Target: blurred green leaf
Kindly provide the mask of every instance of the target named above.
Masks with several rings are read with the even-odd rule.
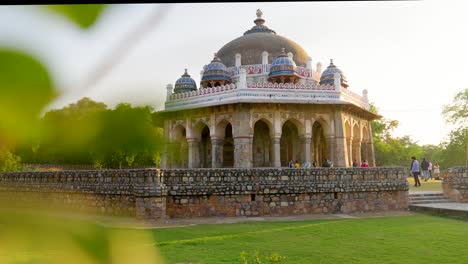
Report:
[[[103,4],[70,4],[66,5],[49,5],[43,6],[53,12],[60,14],[69,19],[78,25],[83,28],[87,28],[94,24],[99,16],[107,5]]]
[[[26,54],[11,50],[0,50],[0,147],[10,147],[18,142],[29,139],[38,133],[37,127],[39,120],[39,114],[43,107],[48,103],[56,96],[56,92],[53,88],[49,75],[45,67],[37,60]]]

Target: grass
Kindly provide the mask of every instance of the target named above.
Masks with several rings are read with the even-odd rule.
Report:
[[[167,229],[161,229],[153,231],[154,239],[162,255],[171,263],[240,263],[239,253],[243,251],[253,252],[257,251],[267,254],[275,252],[287,258],[281,263],[464,263],[468,263],[468,254],[465,249],[468,242],[468,222],[425,215],[412,215],[393,217],[358,219],[321,220],[288,222],[270,222],[231,224],[205,225]]]
[[[409,183],[410,189],[410,191],[442,191],[442,184],[441,186],[442,181],[441,180],[437,180],[431,179],[426,182],[425,181],[420,179],[421,186],[419,187],[414,187],[414,178],[412,177],[408,177],[407,179]]]
[[[107,228],[82,220],[38,215],[27,217],[23,214],[16,214],[17,218],[3,214],[0,218],[0,263],[167,263],[240,263],[240,253],[245,251],[252,255],[257,251],[264,255],[278,254],[287,258],[280,263],[383,263],[468,263],[468,255],[466,248],[468,241],[468,222],[459,220],[419,214],[393,217],[271,222],[254,222],[231,224],[217,224],[146,230]]]

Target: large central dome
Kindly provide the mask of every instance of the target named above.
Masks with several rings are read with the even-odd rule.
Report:
[[[254,22],[256,25],[251,29],[245,32],[243,36],[235,39],[223,46],[216,54],[227,67],[235,67],[235,56],[237,53],[241,54],[241,61],[242,65],[262,64],[262,52],[267,51],[269,55],[268,58],[268,63],[271,64],[276,57],[280,56],[283,48],[288,52],[292,52],[295,63],[299,66],[306,67],[308,54],[304,49],[295,42],[285,37],[275,34],[277,33],[262,24],[266,21],[261,17],[262,13],[258,9],[257,14],[257,18]]]

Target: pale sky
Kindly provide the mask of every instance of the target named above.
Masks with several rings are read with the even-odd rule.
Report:
[[[50,71],[54,84],[62,95],[48,108],[60,108],[85,96],[112,106],[120,102],[151,105],[157,110],[163,110],[167,84],[174,84],[186,68],[198,85],[202,67],[210,62],[214,53],[227,43],[240,36],[254,25],[255,11],[260,8],[266,21],[265,25],[302,46],[312,58],[314,66],[319,61],[326,69],[331,58],[347,77],[350,90],[360,95],[365,88],[369,93],[369,100],[374,103],[385,118],[398,120],[400,124],[394,135],[399,136],[408,135],[420,144],[437,144],[447,138],[450,127],[444,123],[441,113],[443,105],[450,103],[455,94],[468,86],[468,36],[466,28],[468,24],[468,1],[441,1],[348,2],[246,3],[140,4],[113,5],[102,13],[95,25],[85,30],[57,15],[41,10],[34,6],[0,6],[0,47],[9,47],[25,51],[37,57]],[[133,46],[131,52],[102,79],[95,85],[85,88],[82,84],[84,77],[96,69],[96,64],[110,53],[130,31],[135,30],[153,11],[167,7],[165,16]]]

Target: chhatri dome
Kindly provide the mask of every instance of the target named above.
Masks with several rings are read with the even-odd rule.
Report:
[[[217,56],[216,52],[213,59],[210,64],[206,65],[203,70],[203,73],[201,81],[201,86],[205,88],[208,87],[212,87],[227,84],[231,82],[231,78],[227,70],[227,68]]]
[[[274,60],[270,67],[270,71],[268,80],[274,83],[283,83],[287,82],[291,83],[295,83],[299,80],[297,71],[297,67],[293,59],[285,53],[284,47],[280,56]]]
[[[280,35],[266,26],[261,11],[257,9],[255,25],[241,36],[227,43],[216,53],[210,63],[204,66],[201,72],[200,89],[186,71],[176,82],[173,90],[172,84],[168,84],[164,111],[157,112],[159,125],[164,127],[165,145],[161,162],[163,168],[223,168],[286,167],[291,160],[300,162],[306,169],[314,164],[320,166],[326,160],[330,160],[335,167],[352,167],[353,161],[368,161],[369,166],[375,166],[371,121],[381,117],[370,111],[367,89],[358,94],[348,89],[347,80],[342,71],[332,63],[322,72],[321,62],[314,65],[304,49],[293,41]],[[305,26],[303,34],[310,34]]]
[[[185,69],[185,73],[176,81],[174,89],[174,93],[178,93],[194,91],[197,90],[196,82],[195,82],[187,72],[187,69]]]
[[[337,67],[333,64],[333,60],[331,58],[330,63],[330,64],[327,68],[322,74],[320,80],[320,84],[333,84],[334,80],[334,74],[336,73],[340,73],[341,77],[341,85],[346,88],[348,87],[347,80],[343,72]]]
[[[259,10],[256,11],[257,19],[254,20],[255,26],[251,29],[245,32],[244,35],[231,41],[222,47],[217,53],[218,56],[223,63],[228,67],[235,67],[235,55],[240,54],[242,59],[241,61],[243,65],[262,64],[262,54],[264,51],[268,52],[268,63],[271,64],[275,58],[279,57],[283,48],[294,55],[295,63],[299,66],[306,66],[308,54],[302,47],[295,42],[285,37],[279,35],[273,30],[264,25],[265,21],[262,17],[263,13]]]

